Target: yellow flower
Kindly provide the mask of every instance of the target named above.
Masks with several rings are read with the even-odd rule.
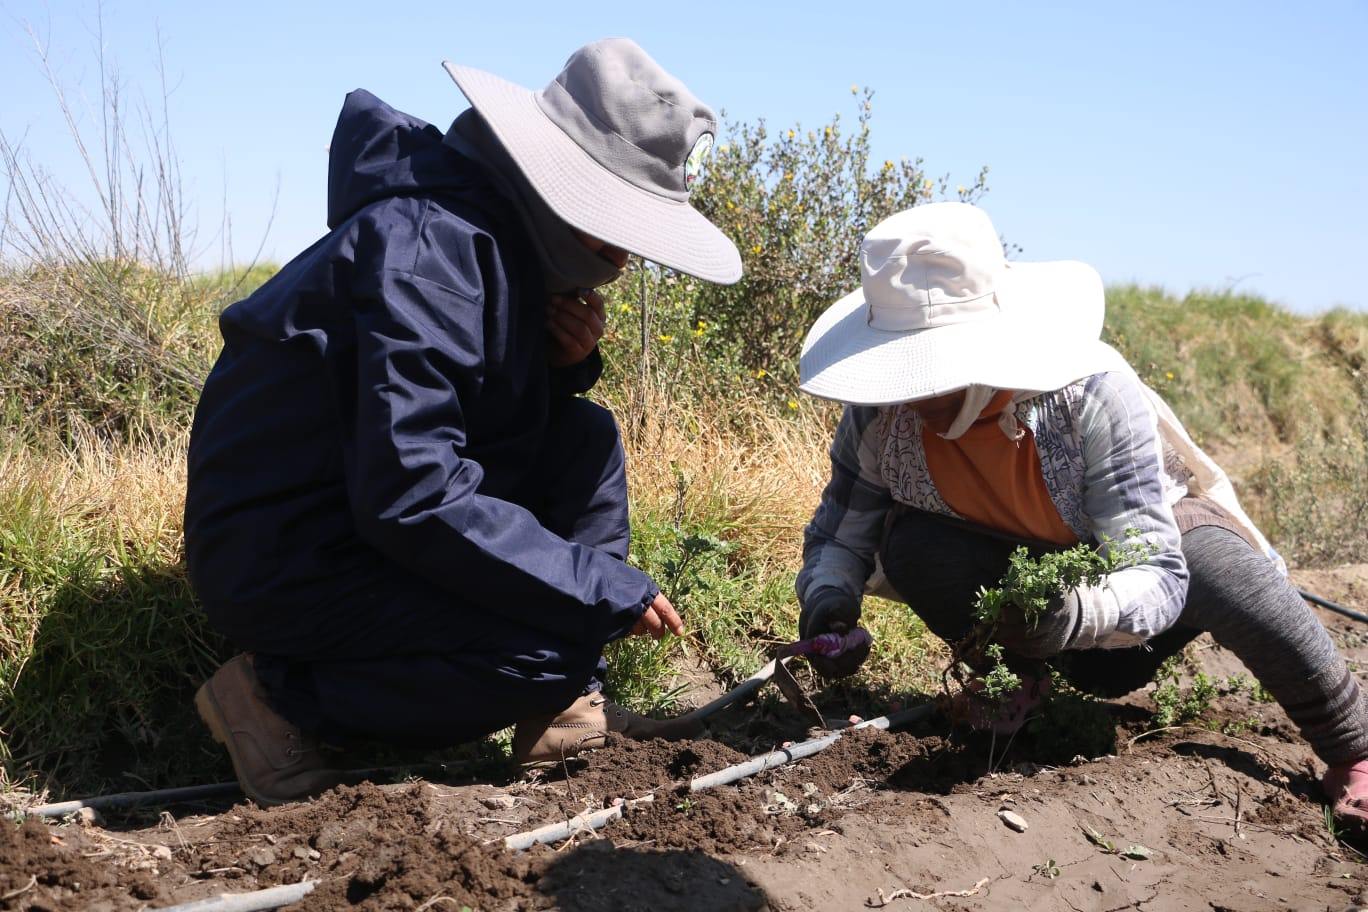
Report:
[[[832,136],[832,129],[829,125],[824,128],[824,135],[828,137]]]
[[[784,180],[792,182],[793,178],[793,174],[790,172],[786,172],[784,175]]]
[[[751,253],[758,255],[762,250],[762,246],[759,244],[755,244],[751,249]]]
[[[696,328],[699,330],[705,330],[707,327],[707,322],[700,318],[697,322]]]
[[[883,166],[884,170],[892,170],[895,164],[890,160],[886,160]]]
[[[753,374],[754,379],[762,379],[768,376],[768,372],[762,368],[763,369],[757,369]]]
[[[791,410],[798,410],[798,402],[790,398],[787,402],[787,407]]]
[[[657,338],[662,343],[668,344],[674,341],[674,336],[669,334],[659,334]]]
[[[623,303],[618,305],[618,309],[619,313],[625,314],[630,313],[632,308],[629,304]]]
[[[727,210],[734,210],[735,206],[733,202],[727,200],[726,205]]]
[[[1171,381],[1171,380],[1175,379],[1175,374],[1171,371],[1166,371],[1165,376],[1166,379]]]
[[[693,332],[693,336],[696,338],[700,338],[705,334],[705,330],[701,328],[696,328]]]
[[[795,131],[791,129],[787,131],[787,137],[790,141],[795,138]]]

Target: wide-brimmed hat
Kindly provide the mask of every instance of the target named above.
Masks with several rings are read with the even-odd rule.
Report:
[[[534,92],[486,72],[444,61],[444,67],[538,193],[561,219],[585,233],[651,261],[706,280],[731,284],[743,274],[737,247],[688,203],[689,193],[712,146],[718,125],[715,113],[629,39],[617,38],[594,42],[574,52],[559,75],[540,92]]]
[[[1050,391],[1101,371],[1123,369],[1126,363],[1116,351],[1099,340],[1105,308],[1103,284],[1097,271],[1080,261],[1008,262],[998,234],[985,212],[967,203],[949,202],[918,206],[889,217],[868,232],[860,247],[861,288],[838,300],[819,317],[804,342],[800,362],[801,389],[809,394],[852,404],[885,405],[938,396],[976,384],[1020,391]]]

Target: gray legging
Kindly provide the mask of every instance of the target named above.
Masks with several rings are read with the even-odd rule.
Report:
[[[1182,535],[1182,546],[1191,578],[1184,609],[1176,625],[1139,648],[1066,652],[1055,660],[1056,667],[1074,687],[1100,696],[1113,697],[1133,691],[1151,680],[1159,665],[1202,632],[1210,631],[1216,642],[1236,655],[1290,716],[1320,758],[1331,765],[1368,758],[1368,712],[1357,681],[1315,615],[1267,559],[1236,534],[1218,526],[1199,526]],[[979,586],[994,586],[1005,573],[1015,544],[919,511],[905,510],[893,520],[880,557],[889,582],[935,634],[951,642],[964,636],[970,627],[969,607]]]

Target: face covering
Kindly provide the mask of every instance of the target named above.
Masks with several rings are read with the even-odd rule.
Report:
[[[509,201],[530,237],[549,292],[554,294],[572,293],[582,288],[595,288],[613,281],[621,274],[617,267],[586,247],[577,237],[569,224],[559,217],[541,198],[484,120],[474,109],[469,109],[456,118],[444,139],[444,143],[484,166],[499,190]]]
[[[995,388],[974,383],[966,389],[964,402],[958,414],[947,431],[939,436],[949,440],[959,439],[978,419],[983,411],[999,391]],[[1035,394],[1025,394],[1017,393],[998,418],[998,426],[1009,440],[1018,441],[1025,435],[1015,418],[1015,407],[1018,402]]]

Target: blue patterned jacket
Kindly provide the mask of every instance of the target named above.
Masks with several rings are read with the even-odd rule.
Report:
[[[1126,530],[1136,530],[1153,553],[1146,562],[1111,573],[1101,584],[1076,591],[1082,623],[1069,648],[1112,648],[1136,645],[1168,629],[1179,617],[1186,597],[1188,574],[1172,506],[1187,493],[1192,473],[1160,436],[1156,411],[1148,391],[1132,371],[1113,371],[1089,376],[1062,389],[1015,401],[1015,419],[1029,431],[1039,454],[1044,481],[1062,520],[1085,543],[1127,540]],[[936,514],[957,516],[939,494],[929,474],[921,441],[922,423],[916,412],[905,406],[847,406],[831,448],[832,475],[805,535],[804,564],[796,584],[802,602],[821,587],[836,587],[858,598],[868,589],[880,591],[876,559],[890,508],[895,502]]]

